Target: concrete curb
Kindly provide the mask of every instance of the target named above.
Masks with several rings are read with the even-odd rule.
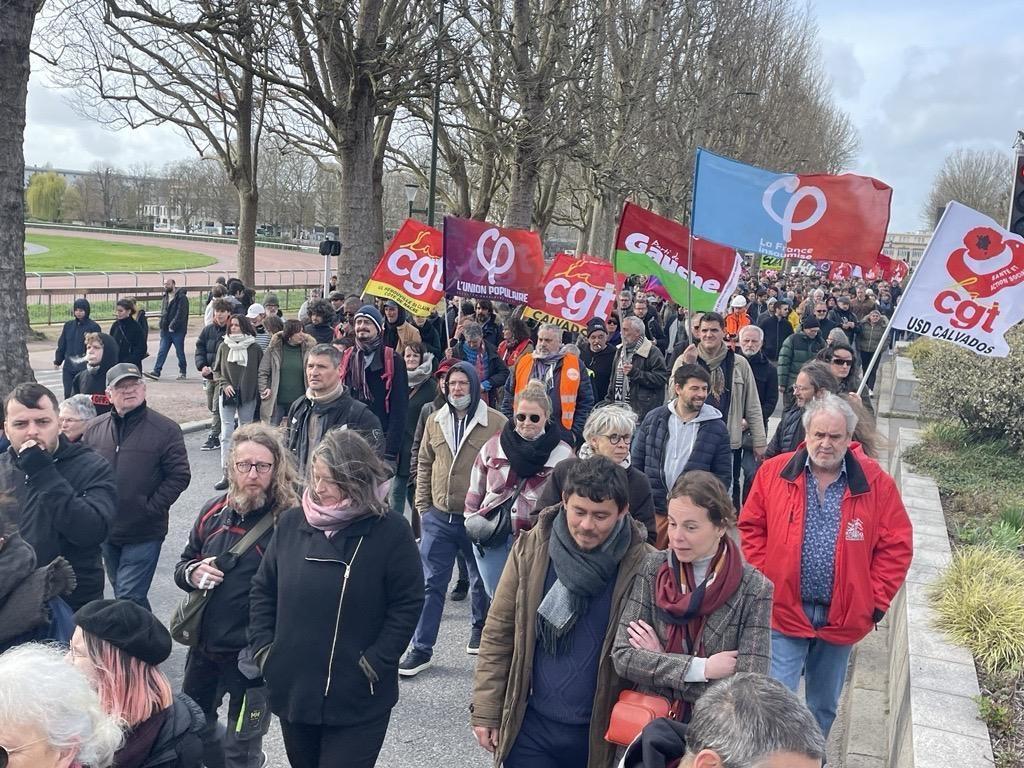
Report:
[[[208,419],[206,420],[202,420],[183,423],[179,425],[183,434],[189,434],[209,429],[212,423],[212,419]]]

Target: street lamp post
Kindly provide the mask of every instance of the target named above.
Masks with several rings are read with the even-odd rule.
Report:
[[[438,0],[436,36],[436,68],[433,99],[432,132],[431,159],[428,193],[427,222],[430,227],[434,226],[435,216],[438,146],[438,135],[440,124],[440,103],[441,83],[443,68],[443,51],[440,43],[443,30],[444,16],[444,0]]]
[[[414,214],[429,214],[429,209],[420,209],[413,206],[419,190],[419,185],[412,183],[406,183],[404,186],[405,195],[408,203],[409,218],[412,218]]]

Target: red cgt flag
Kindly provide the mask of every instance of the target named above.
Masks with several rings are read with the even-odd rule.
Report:
[[[388,246],[368,282],[364,293],[393,300],[414,315],[425,316],[444,298],[444,288],[441,257],[442,241],[441,232],[413,219],[407,219]]]
[[[524,310],[524,316],[538,321],[555,323],[571,331],[579,331],[590,320],[596,317],[606,319],[613,308],[618,288],[624,279],[615,272],[610,262],[586,256],[578,258],[565,253],[558,253],[552,263],[541,285],[535,286],[531,294],[530,305]]]

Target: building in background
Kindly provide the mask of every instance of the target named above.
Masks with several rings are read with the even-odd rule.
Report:
[[[882,253],[889,257],[906,262],[911,269],[915,268],[920,260],[931,235],[926,232],[911,232],[909,233],[888,233],[884,242]]]

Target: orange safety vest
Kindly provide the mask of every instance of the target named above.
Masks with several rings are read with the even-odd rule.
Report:
[[[571,431],[574,419],[578,390],[580,385],[581,371],[579,359],[575,355],[567,354],[562,357],[562,368],[558,386],[558,395],[561,408],[561,424],[567,431]],[[522,391],[530,379],[533,367],[533,353],[528,353],[521,356],[516,364],[515,371],[515,386],[514,395]]]

